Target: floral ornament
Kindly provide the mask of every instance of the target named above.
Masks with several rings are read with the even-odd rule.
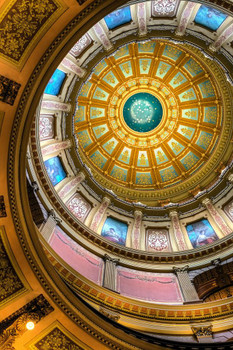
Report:
[[[0,27],[0,53],[18,62],[32,39],[49,18],[58,8],[57,4],[51,0],[42,0],[39,2],[36,0],[27,1],[29,0],[19,0],[12,6],[6,15],[1,22]]]

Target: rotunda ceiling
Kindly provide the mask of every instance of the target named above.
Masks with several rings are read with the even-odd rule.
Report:
[[[163,197],[161,190],[174,187],[182,183],[179,192],[188,191],[209,175],[209,182],[214,179],[211,173],[225,152],[216,158],[221,147],[223,151],[227,136],[230,131],[228,122],[228,133],[225,129],[224,140],[222,131],[226,126],[226,115],[223,120],[223,109],[227,112],[227,107],[225,102],[226,94],[222,95],[219,84],[224,85],[222,75],[213,62],[207,66],[207,61],[202,53],[188,45],[177,44],[163,40],[149,40],[145,42],[130,43],[122,47],[109,56],[104,58],[92,69],[92,73],[87,78],[78,93],[76,114],[74,118],[74,131],[79,153],[84,162],[90,167],[97,181],[121,195],[119,189],[126,186],[133,191],[127,193],[130,199],[140,198],[142,189],[147,192],[149,197]],[[172,194],[179,191],[175,189]],[[226,86],[222,91],[227,91]],[[165,197],[169,197],[168,191]]]

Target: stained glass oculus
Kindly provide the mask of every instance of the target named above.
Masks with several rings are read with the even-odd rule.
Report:
[[[163,113],[162,106],[159,100],[151,94],[142,92],[132,95],[126,102],[123,108],[123,115],[125,122],[128,126],[128,127],[137,132],[148,132],[152,130],[158,126],[161,121]]]

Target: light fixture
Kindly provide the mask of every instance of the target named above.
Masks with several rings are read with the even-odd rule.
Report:
[[[34,322],[30,321],[29,320],[26,324],[27,331],[28,330],[33,330],[35,326]]]

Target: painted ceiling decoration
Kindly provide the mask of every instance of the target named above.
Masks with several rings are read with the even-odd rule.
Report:
[[[162,40],[152,40],[145,42],[133,43],[123,46],[110,56],[101,60],[93,69],[92,74],[88,77],[78,93],[76,113],[74,119],[74,132],[80,153],[91,168],[95,169],[110,180],[133,189],[159,189],[176,184],[188,178],[205,164],[213,152],[219,139],[222,121],[222,104],[216,82],[208,67],[183,46],[176,45]]]

